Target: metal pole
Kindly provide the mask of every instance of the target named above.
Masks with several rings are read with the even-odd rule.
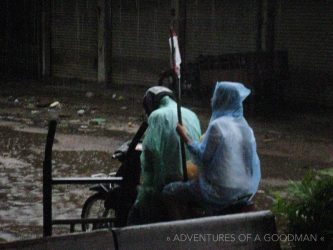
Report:
[[[44,237],[52,235],[52,149],[56,128],[57,122],[54,120],[50,121],[45,149],[45,156],[43,164],[43,235]]]
[[[186,155],[184,142],[181,140],[180,139],[181,155],[182,163],[183,175],[183,179],[185,183],[188,179],[186,161]],[[176,77],[178,78],[178,93],[177,108],[178,120],[181,125],[182,125],[181,107],[181,83],[180,78]]]
[[[173,68],[173,72],[174,76],[173,79],[176,79],[177,83],[177,109],[178,123],[182,125],[181,105],[181,82],[180,75],[177,74],[176,70],[175,53],[175,49],[173,39],[174,32],[171,28],[170,30],[171,46],[172,60]],[[183,181],[187,181],[188,179],[186,163],[186,155],[184,142],[180,139],[181,158],[183,173]]]

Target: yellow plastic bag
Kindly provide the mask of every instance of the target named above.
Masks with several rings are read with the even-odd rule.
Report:
[[[187,170],[188,179],[191,180],[196,179],[198,176],[198,168],[193,162],[189,160],[189,161],[186,162]]]

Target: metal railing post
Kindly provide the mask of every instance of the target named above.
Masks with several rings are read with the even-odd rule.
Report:
[[[56,129],[57,122],[54,120],[50,121],[45,149],[45,156],[43,164],[43,235],[44,237],[52,235],[52,150]]]

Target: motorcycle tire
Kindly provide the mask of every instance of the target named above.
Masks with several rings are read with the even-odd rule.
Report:
[[[89,197],[85,202],[82,209],[81,217],[82,219],[95,218],[115,218],[115,210],[111,208],[105,208],[104,204],[106,198],[104,194],[100,193],[96,193]],[[82,230],[83,232],[87,232],[92,231],[97,229],[106,228],[112,227],[112,223],[82,223]]]

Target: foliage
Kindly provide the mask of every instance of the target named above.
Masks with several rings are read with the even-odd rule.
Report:
[[[283,197],[281,193],[276,193],[275,196],[276,200],[273,206],[273,211],[278,215],[287,220],[288,234],[308,236],[313,235],[317,237],[318,241],[310,241],[304,240],[293,242],[295,247],[298,249],[331,249],[333,237],[333,177],[328,175],[316,175],[312,172],[309,172],[301,182],[291,182],[288,187],[287,194]]]

